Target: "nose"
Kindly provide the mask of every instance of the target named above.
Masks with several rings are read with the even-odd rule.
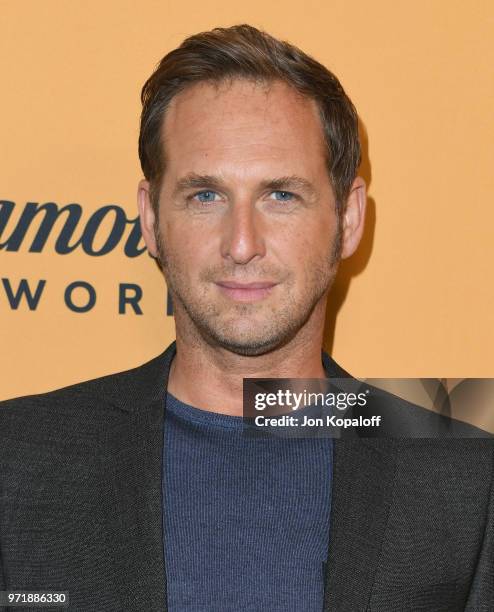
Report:
[[[223,234],[221,245],[221,256],[232,259],[236,264],[246,264],[257,257],[264,257],[265,253],[265,243],[263,234],[262,221],[259,213],[250,201],[246,200],[241,202],[237,201],[230,209],[224,220]]]

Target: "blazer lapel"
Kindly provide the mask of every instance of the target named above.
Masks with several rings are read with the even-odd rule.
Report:
[[[113,466],[105,479],[109,482],[112,499],[111,515],[107,518],[110,529],[109,544],[112,550],[113,562],[119,569],[119,590],[122,609],[132,612],[140,612],[144,610],[166,610],[166,576],[164,564],[163,545],[161,483],[161,454],[163,435],[163,402],[155,401],[146,407],[130,415],[124,426],[116,427],[111,448],[114,453],[109,464]]]
[[[116,377],[108,377],[108,385],[100,390],[106,399],[121,409],[120,416],[109,431],[106,446],[108,455],[105,459],[106,467],[103,478],[106,488],[104,502],[107,506],[108,544],[113,564],[119,569],[118,574],[121,578],[117,586],[122,609],[132,612],[141,612],[145,610],[167,610],[166,573],[163,540],[163,513],[162,480],[166,391],[170,365],[175,353],[175,342],[165,352],[146,364]]]
[[[392,498],[397,451],[396,441],[392,439],[360,439],[351,427],[347,432],[343,431],[342,438],[334,440],[330,534],[328,557],[325,570],[324,612],[341,612],[347,610],[353,612],[366,611],[369,601]],[[351,376],[324,352],[323,363],[328,377],[345,378]]]
[[[365,611],[369,601],[392,498],[396,460],[396,441],[392,439],[335,440],[332,485],[332,501],[330,527],[330,542],[326,567],[324,606],[324,612]]]

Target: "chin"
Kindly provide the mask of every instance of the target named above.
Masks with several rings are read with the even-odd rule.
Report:
[[[232,353],[242,356],[259,356],[267,353],[277,348],[276,345],[257,344],[253,344],[241,343],[233,341],[227,341],[225,342],[218,342],[218,345]]]
[[[224,342],[222,343],[217,343],[217,345],[230,352],[240,356],[248,356],[252,357],[259,356],[266,354],[276,349],[278,347],[275,345],[265,345],[243,344],[232,342]]]
[[[289,342],[293,337],[296,330],[292,329],[277,330],[274,334],[272,329],[263,333],[253,333],[252,326],[243,334],[237,329],[231,333],[227,333],[225,329],[219,330],[205,330],[208,341],[214,345],[219,346],[233,353],[244,356],[257,356],[265,354],[279,348]]]

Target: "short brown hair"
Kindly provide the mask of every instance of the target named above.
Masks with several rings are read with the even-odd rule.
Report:
[[[277,39],[249,25],[244,24],[225,28],[218,28],[189,37],[177,48],[165,55],[153,73],[144,85],[141,93],[142,109],[139,140],[139,154],[142,170],[151,187],[151,200],[156,212],[158,205],[158,198],[165,165],[161,132],[164,115],[172,98],[188,86],[203,81],[219,82],[230,79],[241,78],[265,82],[282,80],[317,103],[321,117],[327,149],[327,165],[339,213],[344,205],[361,161],[361,151],[358,130],[358,117],[354,106],[334,74],[314,59],[289,43]]]

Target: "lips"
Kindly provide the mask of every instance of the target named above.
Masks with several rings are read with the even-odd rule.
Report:
[[[235,301],[246,302],[253,302],[261,300],[268,296],[277,283],[272,281],[257,281],[246,283],[242,283],[234,281],[218,281],[216,284],[222,293],[223,295]]]
[[[263,289],[274,286],[276,283],[271,281],[257,282],[246,283],[242,283],[231,281],[220,281],[216,283],[223,287],[234,289]]]

